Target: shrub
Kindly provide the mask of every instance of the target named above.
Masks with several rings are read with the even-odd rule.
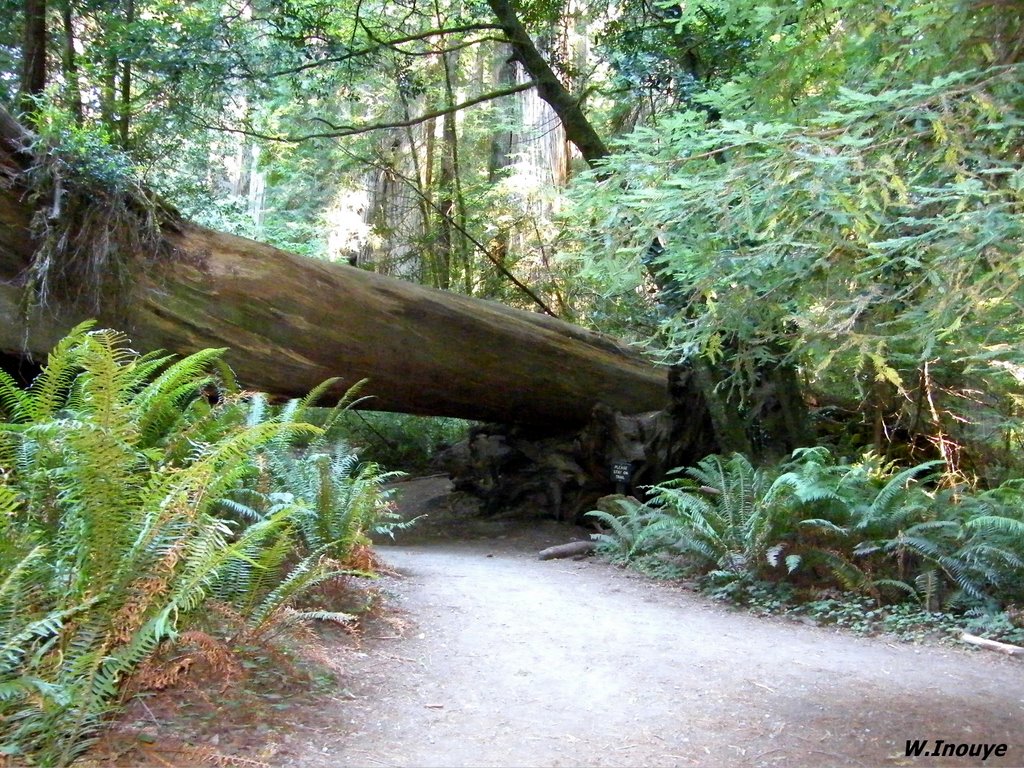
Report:
[[[987,493],[959,487],[935,488],[937,461],[906,468],[884,463],[871,453],[853,465],[837,464],[825,448],[798,449],[788,463],[777,469],[756,469],[743,455],[711,456],[685,471],[686,477],[653,486],[649,503],[624,506],[622,518],[614,522],[598,512],[611,529],[602,537],[602,548],[625,562],[660,552],[688,563],[691,572],[704,576],[708,588],[720,595],[756,582],[785,580],[810,591],[839,588],[882,604],[914,598],[927,610],[970,608],[991,611],[1024,595],[1024,499],[1018,484],[1007,484]]]
[[[369,533],[389,530],[394,526],[390,492],[383,485],[403,475],[399,472],[385,472],[376,462],[361,462],[345,440],[335,435],[346,430],[343,420],[359,389],[358,384],[346,394],[332,410],[317,409],[322,429],[311,438],[300,434],[297,441],[285,435],[263,446],[253,462],[260,479],[255,488],[244,486],[239,490],[254,502],[254,507],[229,502],[229,506],[249,518],[260,519],[273,504],[295,500],[297,532],[306,553],[320,552],[345,563],[370,544]],[[272,423],[302,423],[319,396],[337,380],[331,378],[302,400],[292,400],[280,409],[271,409],[262,393],[250,396],[245,408],[244,419],[247,424]]]
[[[439,449],[464,439],[472,422],[460,419],[443,417],[425,417],[394,413],[352,410],[347,412],[339,419],[336,431],[349,445],[360,446],[359,454],[379,464],[411,472],[429,469],[431,460]]]
[[[649,504],[625,508],[625,520],[612,525],[610,536],[622,539],[624,530],[629,530],[633,543],[623,557],[630,560],[634,555],[661,549],[689,560],[695,570],[705,574],[714,572],[718,578],[728,580],[748,573],[753,575],[777,568],[781,537],[789,530],[788,509],[774,502],[775,494],[764,471],[754,468],[744,455],[734,454],[727,459],[710,455],[694,467],[685,470],[686,477],[653,486]]]

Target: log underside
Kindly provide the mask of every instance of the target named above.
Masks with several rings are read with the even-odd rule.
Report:
[[[512,309],[497,303],[434,290],[347,266],[309,259],[256,242],[185,223],[177,223],[162,232],[176,257],[138,277],[121,316],[101,311],[99,322],[126,331],[140,350],[165,349],[182,355],[207,347],[228,347],[227,358],[242,385],[284,397],[301,396],[330,376],[343,377],[335,396],[361,379],[370,379],[363,392],[373,396],[364,408],[554,427],[585,424],[598,402],[620,412],[633,413],[660,409],[667,403],[666,375],[615,340],[540,314]],[[24,274],[36,249],[29,228],[34,211],[21,187],[0,177],[0,351],[42,357],[85,313],[65,310],[24,312]],[[0,171],[18,166],[14,151],[0,139]]]
[[[594,508],[618,515],[622,510],[614,500],[627,498],[625,492],[641,495],[648,486],[663,481],[671,468],[690,465],[719,448],[700,393],[678,381],[673,395],[682,397],[678,405],[686,404],[686,414],[674,414],[672,410],[626,416],[602,406],[595,407],[590,422],[582,429],[569,429],[560,433],[517,426],[483,425],[472,429],[468,438],[435,456],[435,468],[451,477],[455,491],[478,500],[480,514],[520,517],[526,519],[551,517],[580,524],[593,523],[585,514]],[[614,465],[628,466],[628,480],[622,481],[612,470]]]

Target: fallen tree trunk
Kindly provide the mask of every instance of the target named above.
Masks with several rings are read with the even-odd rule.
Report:
[[[118,311],[102,306],[99,321],[126,331],[140,349],[161,348],[184,354],[205,347],[229,347],[227,358],[242,385],[282,396],[300,396],[331,375],[344,377],[336,395],[360,379],[370,379],[365,391],[374,398],[364,407],[427,415],[447,415],[487,421],[549,425],[584,424],[598,402],[626,414],[658,409],[667,403],[666,376],[620,343],[556,319],[486,301],[430,289],[350,267],[301,257],[263,244],[178,221],[164,223],[161,234],[174,256],[138,271]],[[24,136],[5,113],[0,118],[0,175],[0,351],[41,356],[87,312],[57,308],[23,312],[26,272],[38,247],[29,230],[34,211],[20,176],[25,167]]]

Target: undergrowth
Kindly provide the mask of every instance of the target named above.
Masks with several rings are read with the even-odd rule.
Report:
[[[805,593],[801,595],[785,584],[766,582],[751,582],[741,585],[734,582],[725,591],[706,584],[701,589],[711,597],[744,607],[756,613],[781,616],[822,626],[831,626],[862,635],[886,635],[910,642],[956,640],[965,632],[1013,644],[1024,645],[1024,629],[1015,610],[990,612],[980,609],[959,613],[948,611],[928,611],[916,603],[908,602],[881,605],[869,598],[837,592]]]
[[[144,689],[173,686],[198,662],[230,671],[237,651],[320,620],[350,625],[353,614],[307,603],[305,597],[340,578],[366,576],[373,567],[366,536],[390,513],[381,482],[387,477],[374,465],[361,465],[336,444],[325,454],[325,430],[302,421],[302,411],[323,391],[255,419],[260,396],[235,391],[219,350],[203,350],[180,360],[161,354],[136,355],[123,335],[82,324],[56,346],[39,376],[25,389],[0,370],[0,680],[1,755],[42,765],[67,765],[86,750],[127,697]]]
[[[755,468],[744,455],[709,456],[677,478],[652,487],[647,504],[635,499],[620,501],[620,513],[589,512],[605,529],[595,537],[599,551],[611,560],[662,578],[689,578],[711,596],[772,612],[802,616],[868,633],[887,632],[907,636],[966,629],[1013,642],[1024,642],[1020,606],[1024,601],[1024,487],[1015,480],[988,491],[972,489],[941,475],[937,461],[904,468],[867,454],[854,464],[838,464],[825,448],[800,449],[781,467]]]
[[[359,446],[361,455],[381,465],[397,468],[409,473],[430,471],[432,460],[440,450],[465,438],[472,423],[462,419],[443,417],[427,417],[384,412],[348,410],[337,421],[336,430],[350,444]]]

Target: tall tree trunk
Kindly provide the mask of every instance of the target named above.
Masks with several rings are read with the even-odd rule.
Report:
[[[424,124],[425,137],[424,146],[423,173],[419,201],[421,205],[424,240],[427,245],[429,262],[432,268],[437,266],[439,246],[433,239],[432,225],[435,218],[434,213],[434,182],[436,161],[436,118],[428,121]]]
[[[502,117],[498,120],[499,128],[493,132],[490,138],[490,149],[488,161],[488,183],[493,185],[499,181],[500,174],[511,164],[512,132],[508,126],[508,115],[503,112]],[[514,62],[507,55],[507,48],[502,44],[496,54],[500,62],[497,66],[493,76],[496,84],[500,89],[516,84],[516,70]]]
[[[452,199],[449,206],[451,221],[454,225],[451,251],[453,259],[460,266],[464,293],[471,296],[473,285],[473,272],[469,246],[466,236],[466,218],[465,201],[463,193],[459,155],[459,139],[457,130],[457,118],[454,112],[446,115],[444,124],[446,152],[450,166],[451,180],[450,188]],[[455,89],[453,83],[453,62],[457,63],[457,53],[444,53],[442,57],[446,97],[449,107],[455,104]]]
[[[118,132],[122,148],[127,148],[129,144],[132,107],[131,99],[132,87],[132,60],[135,56],[133,27],[135,20],[135,0],[127,0],[125,11],[125,25],[128,32],[127,50],[125,51],[121,65],[120,102],[118,124]]]
[[[421,128],[414,126],[407,126],[403,129],[408,149],[412,172],[406,179],[415,194],[415,204],[418,211],[419,230],[417,240],[423,243],[430,242],[430,226],[433,218],[429,203],[430,199],[424,185],[431,175],[431,137],[425,137],[423,142],[424,150],[421,156],[421,144],[417,139],[417,132],[433,130],[433,120]],[[433,259],[421,259],[418,282],[424,282],[433,266]],[[406,120],[410,115],[409,105],[405,93],[400,93]]]
[[[100,90],[100,114],[102,123],[112,136],[116,136],[118,132],[117,109],[117,77],[118,63],[116,53],[112,51],[107,51],[104,57]]]
[[[450,289],[457,235],[453,224],[456,206],[454,190],[456,172],[453,161],[454,146],[456,141],[455,113],[448,113],[443,117],[441,164],[439,179],[439,243],[438,252],[441,260],[438,287],[444,289]]]
[[[19,106],[25,113],[30,114],[35,111],[35,99],[45,91],[47,75],[46,60],[47,39],[46,18],[46,0],[25,0],[23,7],[24,20],[21,75],[18,98]]]
[[[432,119],[425,122],[421,129],[424,135],[422,158],[420,152],[416,126],[409,125],[400,130],[407,145],[412,174],[402,174],[401,178],[414,194],[419,226],[416,236],[420,242],[428,244],[426,253],[420,260],[420,281],[438,288],[448,288],[450,280],[450,256],[449,252],[450,232],[448,239],[442,236],[435,238],[432,229],[435,217],[432,207],[436,120]],[[407,121],[412,115],[410,96],[405,89],[399,88],[399,95],[404,117]],[[446,224],[442,219],[439,226]]]
[[[61,10],[62,15],[63,39],[62,63],[63,75],[66,85],[66,97],[77,126],[82,127],[84,120],[84,114],[75,45],[74,21],[72,0],[64,0]]]
[[[496,122],[499,127],[490,136],[487,174],[488,184],[492,187],[497,185],[506,169],[511,165],[511,156],[513,141],[513,134],[509,126],[511,122],[509,113],[500,105],[495,108],[501,110],[501,116]],[[482,287],[479,295],[490,296],[498,296],[503,284],[501,269],[507,269],[510,241],[509,232],[506,227],[499,226],[487,244],[490,251],[490,258],[494,268],[487,271],[482,282]],[[500,89],[516,83],[516,65],[509,55],[506,45],[500,45],[499,49],[490,55],[498,57],[497,67],[492,59],[490,67],[493,71],[493,81]]]

